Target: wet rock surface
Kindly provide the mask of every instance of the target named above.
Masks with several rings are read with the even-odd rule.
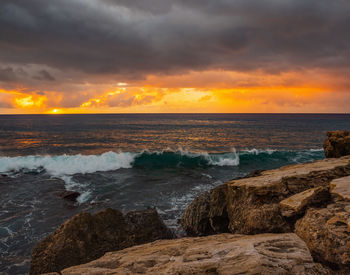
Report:
[[[173,234],[164,224],[154,209],[129,213],[125,216],[119,211],[112,209],[107,209],[94,215],[87,213],[81,213],[73,217],[63,224],[52,234],[39,243],[34,249],[32,255],[30,274],[38,274],[52,272],[57,272],[67,267],[84,263],[91,261],[100,257],[106,252],[118,250],[135,245],[141,244],[159,239],[164,239],[173,238]]]
[[[81,195],[80,194],[79,192],[69,191],[64,191],[59,194],[60,197],[66,200],[73,202],[77,202],[77,198]]]
[[[324,143],[324,147],[325,155],[328,158],[338,158],[342,156],[350,155],[350,131],[330,131],[332,132],[327,132],[327,138]]]
[[[195,238],[188,238],[166,241],[159,241],[114,252],[109,253],[97,260],[86,264],[69,268],[61,271],[61,275],[90,274],[180,274],[184,275],[195,274],[330,274],[327,269],[314,262],[304,242],[294,234],[266,234],[249,236],[226,234]]]

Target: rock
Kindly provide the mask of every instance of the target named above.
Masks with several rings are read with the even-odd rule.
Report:
[[[224,233],[228,232],[228,220],[226,207],[227,203],[226,199],[227,191],[227,186],[225,183],[214,188],[209,192],[205,192],[196,198],[186,209],[180,220],[181,225],[189,236],[200,236],[212,234],[217,233]]]
[[[181,224],[190,235],[204,235],[227,232],[245,234],[274,233],[291,232],[293,227],[290,220],[286,219],[281,213],[280,208],[280,202],[294,195],[309,189],[320,187],[329,189],[329,183],[333,180],[342,177],[350,175],[350,156],[346,156],[338,159],[327,159],[318,161],[311,163],[292,165],[283,167],[277,169],[259,172],[260,176],[251,177],[232,180],[211,190],[211,192],[196,200],[187,208],[182,218]],[[312,203],[317,203],[318,198],[322,202],[324,192],[320,192],[315,198],[315,201],[311,198]],[[302,206],[300,211],[304,211]]]
[[[325,140],[324,145],[325,156],[328,158],[338,158],[342,156],[350,155],[350,131],[335,131],[331,132],[327,132],[327,134],[328,138]]]
[[[246,175],[247,176],[241,177],[244,178],[248,178],[260,176],[265,170],[259,169],[257,170],[255,170]]]
[[[209,217],[210,225],[213,231],[217,233],[228,233],[229,231],[228,227],[229,223],[227,212],[227,186],[225,183],[214,188],[210,191],[210,206]]]
[[[350,201],[350,176],[346,177],[345,177],[334,180],[330,183],[330,191],[333,197],[334,195],[335,199],[338,199],[346,201]]]
[[[132,245],[147,243],[148,242],[159,239],[171,239],[175,237],[171,230],[168,229],[163,222],[155,209],[149,209],[142,211],[134,211],[130,212],[125,215],[125,220],[128,225],[129,235],[129,241],[131,241]]]
[[[311,163],[286,166],[278,169],[261,172],[261,176],[245,179],[235,180],[228,182],[228,202],[227,207],[228,217],[230,222],[229,227],[231,232],[245,234],[253,234],[269,232],[290,232],[291,228],[284,218],[281,214],[279,208],[279,202],[290,196],[308,189],[320,186],[328,187],[331,180],[345,176],[350,175],[350,157],[345,157],[338,159],[330,159],[318,161]]]
[[[329,195],[328,188],[320,186],[319,187],[313,188],[294,195],[283,200],[279,203],[281,212],[284,217],[290,217],[298,215],[303,214],[306,208],[307,207],[326,203],[329,199]]]
[[[338,202],[329,205],[325,208],[319,209],[309,209],[304,217],[297,221],[295,225],[295,232],[299,237],[305,241],[311,252],[317,260],[330,265],[333,267],[344,269],[349,268],[348,272],[343,274],[350,274],[350,203],[346,202]]]
[[[186,209],[180,220],[180,222],[183,228],[189,236],[199,236],[206,235],[214,233],[210,225],[209,217],[210,207],[210,196],[209,192],[205,192],[200,195],[194,199],[194,200]]]
[[[309,251],[304,242],[294,234],[267,234],[252,236],[223,234],[212,236],[180,239],[165,241],[159,241],[122,250],[108,253],[99,259],[84,265],[71,267],[60,272],[64,275],[93,274],[170,274],[176,274],[188,275],[197,274],[301,274],[330,274],[327,269],[323,268],[320,264],[314,263]]]
[[[61,193],[60,192],[59,196],[66,200],[74,202],[77,202],[77,198],[81,195],[80,194],[79,192],[69,191],[65,191]]]
[[[84,263],[91,261],[100,257],[109,251],[113,251],[159,239],[173,238],[172,234],[166,227],[154,209],[133,212],[128,214],[124,217],[121,212],[111,209],[107,209],[94,215],[87,213],[81,213],[73,217],[62,225],[52,234],[47,237],[34,248],[32,255],[30,274],[38,274],[52,272],[58,272],[67,267]]]

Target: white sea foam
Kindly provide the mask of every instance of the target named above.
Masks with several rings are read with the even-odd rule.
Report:
[[[308,151],[315,152],[321,152],[325,150],[322,148],[318,148],[316,149],[311,149]]]
[[[105,171],[116,170],[122,168],[132,168],[132,163],[136,154],[134,153],[122,153],[108,152],[100,155],[83,155],[79,154],[75,155],[42,156],[31,156],[9,157],[0,157],[0,172],[18,171],[22,169],[35,170],[41,168],[45,169],[46,172],[54,176],[71,175],[79,173],[91,173],[99,171]]]
[[[262,153],[267,153],[269,155],[273,154],[276,150],[272,149],[260,149],[252,148],[254,149],[250,149],[244,150],[240,153],[243,154],[249,154],[258,155]]]

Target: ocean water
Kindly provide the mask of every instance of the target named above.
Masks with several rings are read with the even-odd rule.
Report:
[[[270,169],[289,164],[307,162],[324,158],[322,146],[327,130],[350,129],[350,115],[290,114],[131,114],[126,115],[0,115],[0,274],[26,274],[29,269],[31,252],[36,243],[52,232],[65,220],[82,211],[96,212],[107,207],[113,207],[124,212],[155,206],[168,226],[181,234],[177,221],[188,204],[199,194],[233,178],[243,176],[256,169]],[[61,199],[58,194],[66,189],[82,193],[76,204]]]

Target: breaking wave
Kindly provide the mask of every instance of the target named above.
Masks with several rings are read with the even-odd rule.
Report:
[[[74,155],[65,155],[45,156],[41,155],[29,156],[7,157],[0,157],[0,172],[4,173],[20,171],[44,171],[53,176],[72,175],[80,173],[84,174],[89,173],[117,170],[123,168],[162,168],[177,167],[190,168],[214,166],[237,166],[249,163],[256,163],[268,161],[275,161],[304,162],[322,158],[323,152],[318,149],[314,149],[299,151],[284,151],[251,149],[238,152],[234,151],[225,153],[209,153],[205,152],[199,153],[195,153],[182,150],[174,151],[169,150],[159,151],[144,151],[139,153],[125,152],[108,152],[98,155],[84,155],[80,154]]]

